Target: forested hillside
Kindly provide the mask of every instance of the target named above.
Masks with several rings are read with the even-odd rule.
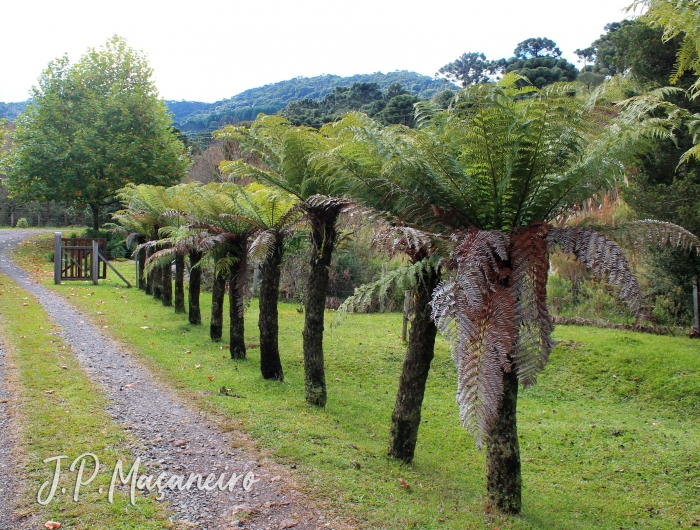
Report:
[[[11,103],[0,102],[0,119],[5,118],[9,121],[13,121],[21,112],[23,112],[29,102],[29,100],[22,102],[9,102]]]
[[[400,83],[410,94],[423,98],[428,98],[438,91],[451,86],[447,81],[434,79],[417,73],[405,71],[398,71],[387,73],[361,74],[348,77],[325,75],[310,78],[300,77],[247,90],[231,98],[210,104],[181,101],[166,101],[174,116],[174,125],[184,132],[212,131],[226,124],[246,120],[252,120],[261,112],[272,114],[286,107],[289,102],[304,99],[321,99],[328,94],[336,87],[349,87],[357,83],[376,83],[382,89],[386,89],[394,83]]]

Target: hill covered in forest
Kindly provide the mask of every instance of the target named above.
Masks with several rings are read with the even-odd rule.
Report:
[[[9,121],[12,122],[18,115],[22,113],[28,104],[29,100],[22,102],[9,102],[11,103],[0,102],[0,119],[5,118]]]
[[[284,109],[290,102],[304,100],[322,100],[337,88],[369,83],[378,85],[381,90],[386,90],[393,84],[400,84],[407,93],[422,99],[428,99],[437,92],[455,86],[444,80],[437,80],[421,74],[405,71],[397,71],[386,73],[361,74],[345,77],[330,74],[313,77],[299,77],[246,90],[230,98],[212,103],[166,100],[166,104],[173,115],[174,126],[187,134],[202,132],[210,132],[227,124],[254,119],[260,113],[272,114]],[[13,121],[25,108],[29,101],[8,103],[0,102],[0,117]]]
[[[376,83],[382,90],[397,82],[411,94],[423,99],[427,99],[437,92],[454,86],[444,80],[436,80],[430,77],[413,72],[403,71],[385,73],[361,74],[348,77],[332,75],[323,75],[309,78],[299,77],[247,90],[230,98],[210,104],[187,101],[165,101],[174,116],[174,125],[185,133],[192,133],[215,130],[226,124],[253,119],[260,113],[273,114],[285,108],[289,102],[300,100],[320,100],[332,92],[335,87],[348,87],[358,83]]]

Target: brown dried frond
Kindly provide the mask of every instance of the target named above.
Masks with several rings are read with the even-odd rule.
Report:
[[[521,383],[526,387],[533,385],[536,381],[536,377],[548,361],[550,352],[554,345],[551,335],[553,329],[552,320],[547,307],[547,298],[546,287],[549,268],[546,237],[551,227],[546,224],[535,224],[528,227],[511,238],[510,256],[512,268],[510,287],[515,302],[515,326],[518,336],[512,357]]]
[[[647,219],[645,220],[635,221],[621,225],[616,232],[621,232],[632,246],[639,246],[646,245],[662,247],[671,246],[679,247],[700,252],[700,239],[696,235],[682,227],[673,223]]]
[[[609,283],[618,287],[617,294],[620,299],[626,302],[629,307],[638,313],[640,312],[642,303],[642,295],[637,281],[622,250],[614,241],[591,229],[563,227],[559,228],[552,228],[547,237],[550,248],[556,245],[564,252],[575,256],[576,260],[584,264],[589,271],[598,276],[607,276]]]
[[[488,438],[493,420],[497,415],[497,409],[503,393],[503,373],[512,370],[512,363],[509,355],[513,349],[515,337],[514,318],[514,301],[509,290],[497,284],[486,294],[482,305],[476,306],[467,303],[462,291],[458,289],[456,298],[456,325],[459,335],[455,351],[458,374],[458,389],[457,396],[462,424],[475,436],[478,446],[481,447],[484,436]]]
[[[462,423],[475,437],[479,446],[483,443],[483,436],[487,437],[503,391],[502,385],[503,373],[512,370],[512,363],[509,356],[516,340],[514,307],[515,302],[510,290],[501,284],[501,272],[507,255],[508,237],[501,232],[494,232],[473,230],[467,232],[455,252],[453,258],[456,268],[451,281],[440,284],[434,292],[432,302],[432,316],[441,331],[451,336],[453,345],[453,356],[458,369],[458,391],[457,395]]]
[[[348,207],[351,203],[349,200],[341,197],[336,197],[317,194],[310,197],[305,201],[306,207],[310,207],[315,209],[332,210],[338,211],[344,207]]]
[[[414,263],[423,259],[431,254],[433,247],[433,234],[407,226],[402,225],[398,226],[384,226],[377,232],[373,239],[373,245],[387,252],[391,258],[400,253],[404,253],[408,255]]]

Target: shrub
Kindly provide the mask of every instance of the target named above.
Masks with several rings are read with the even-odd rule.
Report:
[[[29,226],[29,224],[26,218],[21,218],[17,221],[16,226],[18,228],[28,228]]]

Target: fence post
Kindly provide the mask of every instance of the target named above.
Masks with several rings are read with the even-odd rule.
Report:
[[[57,286],[61,283],[62,269],[62,261],[61,238],[61,232],[55,232],[54,257],[54,281]]]
[[[98,285],[99,271],[99,250],[97,241],[93,239],[92,242],[92,251],[91,272],[92,282],[94,285]]]

